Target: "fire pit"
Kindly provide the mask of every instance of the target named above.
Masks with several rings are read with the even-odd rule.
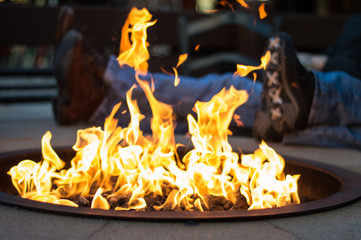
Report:
[[[241,220],[260,219],[293,216],[318,212],[340,207],[355,201],[361,197],[361,190],[358,185],[361,181],[361,176],[346,170],[332,166],[292,157],[285,157],[286,165],[284,172],[287,174],[301,174],[298,187],[301,203],[297,205],[288,206],[269,209],[255,210],[211,211],[204,212],[192,211],[194,212],[182,211],[123,211],[92,209],[85,207],[78,207],[78,208],[35,201],[18,197],[16,191],[11,182],[10,177],[5,173],[14,165],[25,159],[41,160],[41,151],[37,150],[28,150],[8,153],[4,153],[0,155],[0,179],[2,183],[0,189],[0,202],[7,205],[16,206],[28,209],[51,213],[88,217],[123,219],[131,220],[164,221],[182,221],[186,220],[205,221],[230,220]],[[74,155],[74,151],[70,148],[57,148],[56,151],[61,158],[68,163]]]
[[[151,83],[141,78],[147,70],[146,60],[149,55],[131,51],[140,49],[137,45],[146,46],[145,28],[155,23],[146,9],[141,10],[133,9],[129,15],[129,19],[123,28],[126,46],[121,47],[123,51],[118,58],[120,65],[126,64],[136,70],[135,77],[137,84],[127,91],[126,98],[131,120],[127,127],[119,126],[115,114],[120,108],[121,102],[115,105],[110,115],[105,119],[104,128],[94,127],[78,130],[76,142],[72,148],[52,149],[50,142],[52,135],[48,130],[41,140],[42,149],[11,153],[0,154],[0,179],[2,183],[0,190],[0,202],[40,211],[81,216],[139,220],[179,221],[184,220],[197,220],[201,221],[253,219],[288,216],[315,212],[341,206],[357,199],[361,196],[361,190],[355,185],[361,181],[361,176],[341,169],[288,157],[286,161],[263,141],[253,154],[240,154],[234,151],[227,138],[231,133],[228,128],[233,118],[242,124],[234,111],[248,100],[248,93],[244,90],[237,90],[233,85],[228,89],[224,88],[207,102],[196,101],[194,108],[198,119],[189,113],[187,117],[190,138],[192,142],[192,148],[175,142],[174,131],[176,124],[172,106],[158,101],[154,96]],[[153,115],[150,125],[153,134],[145,135],[139,127],[144,115],[140,113],[137,99],[132,99],[133,90],[137,87],[141,88],[148,100]],[[243,73],[236,73],[245,76],[251,71],[265,67],[270,58],[268,51],[261,59],[261,65],[257,67],[241,67]],[[174,86],[178,86],[179,80],[174,67],[175,77]],[[181,55],[177,66],[186,59],[186,55]],[[130,39],[135,42],[130,44],[128,34],[137,32]],[[139,62],[138,55],[146,57]]]

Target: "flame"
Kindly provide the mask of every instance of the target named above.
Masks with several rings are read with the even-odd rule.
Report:
[[[175,87],[179,85],[180,81],[179,76],[178,78],[178,73],[177,68],[186,61],[186,60],[188,56],[188,54],[181,54],[179,57],[178,62],[175,68],[173,66],[174,75],[175,73],[175,78],[174,85]]]
[[[258,66],[249,66],[238,64],[237,65],[237,71],[233,74],[236,75],[243,77],[247,76],[250,72],[261,69],[266,69],[267,65],[270,60],[270,51],[267,51],[265,55],[261,58],[261,64]]]
[[[92,202],[91,207],[92,209],[97,208],[106,210],[110,209],[110,207],[108,201],[101,195],[103,191],[102,187],[101,189],[100,187],[96,192],[94,196],[94,198]]]
[[[261,19],[265,19],[263,18],[267,17],[267,14],[265,10],[265,3],[262,3],[259,7],[258,11],[259,11],[260,20]]]
[[[234,114],[234,117],[233,118],[236,123],[237,126],[239,127],[243,127],[244,125],[242,121],[240,120],[241,118],[238,114]]]
[[[238,3],[243,7],[249,9],[250,8],[248,4],[243,0],[237,0]]]
[[[140,10],[133,8],[130,12],[126,21],[122,29],[122,35],[120,45],[120,54],[117,59],[120,65],[126,64],[132,67],[137,71],[141,71],[142,73],[146,73],[148,69],[148,65],[147,61],[150,57],[148,49],[149,43],[145,40],[147,40],[147,34],[146,32],[147,28],[155,24],[157,20],[150,22],[152,16],[148,10],[144,8]],[[130,35],[130,40],[129,37],[129,33]]]
[[[252,203],[249,209],[257,209],[283,206],[293,201],[299,203],[300,201],[298,195],[296,194],[297,190],[297,181],[301,175],[296,175],[292,176],[288,175],[285,176],[283,172],[284,166],[284,159],[275,152],[272,148],[268,147],[263,140],[259,149],[255,151],[255,154],[251,155],[247,155],[242,158],[242,164],[251,168],[254,172],[248,189],[245,188],[241,189],[244,195],[248,195],[247,199],[252,198]]]
[[[265,10],[265,3],[262,3],[258,8],[259,17],[261,20],[267,17],[268,15]],[[233,12],[234,12],[234,8],[232,4],[226,0],[221,0],[217,2],[219,3],[218,4],[222,6],[222,8],[225,8],[227,5],[231,10]],[[251,7],[243,0],[236,0],[236,2],[237,2],[243,7],[250,10],[256,10],[255,8]],[[221,8],[217,9],[205,10],[206,13],[215,13],[221,11]]]
[[[76,142],[73,147],[76,155],[70,162],[69,169],[64,169],[65,164],[51,147],[51,132],[46,132],[42,139],[42,148],[43,160],[39,163],[27,159],[22,161],[8,171],[13,184],[21,197],[34,200],[77,207],[83,197],[91,200],[91,208],[123,210],[138,210],[148,208],[147,198],[162,199],[151,207],[157,210],[172,210],[205,211],[211,207],[210,196],[222,197],[235,206],[241,195],[245,198],[250,209],[276,207],[299,203],[297,191],[297,182],[299,175],[285,175],[283,171],[285,164],[283,158],[263,142],[253,154],[241,155],[233,151],[227,139],[231,134],[228,127],[233,118],[235,110],[248,100],[248,93],[244,90],[237,90],[232,86],[228,89],[223,89],[208,102],[197,102],[194,107],[197,114],[195,119],[190,113],[187,118],[193,148],[180,158],[178,150],[182,145],[176,143],[174,134],[175,122],[172,106],[158,101],[154,96],[151,83],[140,78],[147,70],[146,57],[148,52],[146,46],[146,35],[144,29],[137,31],[139,24],[146,28],[155,22],[148,22],[151,18],[148,11],[132,9],[123,30],[126,35],[131,34],[132,43],[122,38],[121,51],[118,61],[122,64],[128,64],[136,70],[136,84],[126,93],[126,100],[131,118],[129,125],[123,128],[119,126],[115,115],[122,103],[117,104],[105,121],[103,129],[99,127],[94,127],[78,130]],[[132,99],[133,90],[140,87],[147,98],[153,114],[151,125],[152,135],[145,136],[139,127],[144,116],[140,111],[136,99]],[[266,67],[267,54],[261,61],[261,65],[252,69]],[[182,54],[177,67],[185,60],[186,56]],[[138,39],[133,34],[143,37]],[[143,47],[135,49],[135,45]]]
[[[176,68],[177,68],[186,61],[186,60],[188,56],[188,54],[181,54],[179,57],[178,64],[177,62]]]
[[[233,13],[234,9],[231,3],[230,3],[226,0],[221,0],[217,3],[224,7],[228,6],[231,10]]]
[[[178,73],[177,69],[173,67],[173,72],[174,70],[175,76],[174,85],[175,87],[179,85],[180,81],[180,78],[178,77]]]
[[[180,82],[180,78],[178,77],[178,73],[177,68],[186,61],[186,60],[188,56],[188,54],[181,54],[179,57],[178,62],[176,66],[172,68],[174,73],[174,74],[165,70],[166,69],[161,68],[162,72],[167,74],[170,75],[175,76],[174,81],[174,85],[175,87],[178,86]]]
[[[232,87],[228,90],[223,89],[208,102],[197,102],[195,106],[199,119],[194,119],[192,115],[188,116],[191,139],[194,147],[180,160],[177,156],[177,146],[174,142],[173,128],[168,105],[155,107],[165,108],[152,124],[159,127],[153,130],[153,135],[149,138],[143,136],[138,128],[141,117],[136,106],[131,111],[133,118],[128,127],[123,129],[116,126],[116,121],[113,116],[118,108],[119,103],[107,119],[103,131],[99,128],[91,128],[78,131],[77,141],[73,148],[77,151],[70,168],[58,171],[53,163],[45,160],[39,164],[26,159],[10,169],[9,173],[16,188],[22,197],[40,201],[71,206],[77,206],[75,202],[68,200],[81,196],[94,196],[90,208],[110,209],[109,200],[113,199],[117,200],[129,195],[126,206],[117,206],[115,210],[141,209],[147,207],[145,199],[148,195],[163,196],[167,190],[170,192],[162,205],[152,207],[157,210],[166,209],[206,210],[209,206],[207,195],[221,196],[235,204],[237,200],[237,194],[242,194],[246,199],[250,209],[258,209],[283,206],[299,202],[297,191],[297,182],[299,175],[292,176],[283,174],[284,160],[263,142],[253,154],[239,155],[233,151],[227,139],[229,134],[227,128],[235,109],[246,101],[248,97],[246,92]],[[151,105],[163,105],[150,96]],[[46,132],[42,141],[48,143],[50,133]],[[53,151],[50,144],[45,144],[45,150]],[[102,196],[103,191],[109,193],[107,197]],[[149,88],[147,94],[152,94]]]

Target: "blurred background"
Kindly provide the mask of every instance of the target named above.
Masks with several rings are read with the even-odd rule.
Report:
[[[0,51],[0,102],[50,101],[56,93],[56,85],[52,75],[52,64],[54,53],[54,43],[57,15],[62,5],[69,5],[75,8],[77,29],[82,32],[86,40],[104,54],[118,54],[121,28],[131,7],[146,7],[158,22],[148,30],[151,57],[150,62],[150,70],[155,72],[161,69],[170,70],[176,65],[179,54],[189,52],[189,61],[180,69],[182,74],[198,76],[211,72],[235,71],[235,63],[250,64],[258,64],[268,37],[275,31],[286,31],[294,37],[297,50],[304,53],[321,54],[333,43],[348,18],[361,12],[361,0],[244,0],[249,8],[242,7],[239,0],[134,0],[0,0],[0,22],[1,26]],[[267,15],[264,19],[260,18],[258,8],[264,4]],[[194,49],[196,45],[200,45],[199,51]]]

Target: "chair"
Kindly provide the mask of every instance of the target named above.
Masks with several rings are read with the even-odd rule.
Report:
[[[261,56],[262,56],[267,39],[273,34],[273,28],[270,24],[257,20],[256,16],[243,12],[229,12],[219,13],[195,19],[188,19],[182,15],[178,20],[179,36],[179,48],[181,53],[189,53],[189,58],[180,70],[184,75],[201,75],[210,72],[223,72],[236,70],[236,64],[255,65],[259,65]],[[194,49],[199,43],[201,51],[197,52]]]

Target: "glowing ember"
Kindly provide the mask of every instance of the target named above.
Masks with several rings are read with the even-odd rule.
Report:
[[[155,199],[151,207],[156,210],[171,210],[180,209],[192,211],[196,210],[201,211],[209,210],[213,198],[222,198],[231,208],[237,205],[241,198],[245,199],[250,209],[277,207],[298,203],[297,182],[299,175],[293,176],[283,174],[284,159],[262,141],[259,149],[252,154],[241,156],[233,151],[228,141],[228,137],[231,133],[228,128],[236,109],[248,100],[248,94],[243,90],[238,90],[233,87],[221,91],[208,102],[196,102],[197,119],[188,114],[189,131],[194,148],[179,157],[179,148],[183,145],[175,143],[174,130],[174,118],[171,106],[158,101],[154,98],[149,82],[141,80],[141,75],[147,72],[147,60],[149,56],[146,39],[146,28],[154,24],[148,11],[133,9],[123,28],[121,51],[118,61],[122,64],[126,64],[135,68],[138,86],[142,88],[151,106],[153,117],[151,124],[152,136],[144,136],[139,128],[140,122],[144,117],[140,112],[136,101],[131,98],[134,86],[127,92],[127,102],[132,119],[127,128],[121,128],[114,117],[120,106],[120,103],[115,106],[110,116],[106,118],[103,130],[99,127],[78,130],[76,143],[72,148],[77,152],[68,169],[64,169],[65,164],[57,155],[50,145],[51,133],[47,131],[42,140],[42,160],[39,164],[31,160],[24,160],[9,170],[14,185],[21,197],[46,202],[71,206],[78,206],[78,202],[91,200],[91,208],[126,210],[146,209],[150,198]],[[247,68],[246,73],[251,69],[265,68],[267,54],[259,67]],[[182,55],[178,65],[185,61],[186,55]],[[246,74],[238,70],[237,74]],[[127,38],[129,32],[131,41]]]

